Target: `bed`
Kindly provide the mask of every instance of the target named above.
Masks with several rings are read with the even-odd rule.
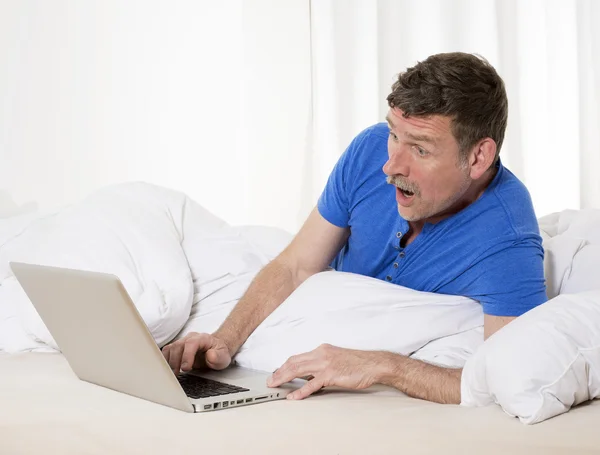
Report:
[[[54,453],[59,454],[119,454],[131,453],[158,454],[181,451],[215,453],[321,453],[325,454],[376,453],[514,453],[577,454],[600,453],[600,402],[587,400],[558,416],[534,425],[524,425],[495,403],[477,407],[441,405],[411,398],[393,389],[377,386],[364,391],[348,391],[331,388],[300,402],[279,401],[201,414],[188,414],[78,380],[61,353],[43,347],[52,346],[52,339],[23,313],[23,320],[36,338],[10,353],[0,352],[0,454]],[[274,256],[290,238],[274,230],[244,228],[243,232],[229,230],[220,244],[211,230],[209,242],[195,244],[195,251],[226,257],[229,252],[240,252],[240,238],[253,240],[243,243],[260,252],[260,263],[240,263],[233,274],[231,258],[223,261],[229,268],[218,280],[205,276],[215,272],[215,263],[203,271],[201,262],[188,257],[194,279],[190,286],[190,301],[185,320],[170,321],[180,329],[179,337],[192,330],[210,330],[218,325],[253,277],[244,266],[255,269]],[[469,303],[448,299],[444,305],[458,305],[463,314],[450,328],[457,336],[446,336],[424,319],[420,327],[428,327],[429,344],[422,340],[421,358],[460,365],[484,351],[471,335],[481,334],[481,320]],[[590,269],[572,258],[594,250],[579,240],[572,242],[571,236],[566,248],[551,250],[548,261],[550,292],[558,294],[583,285],[574,278],[583,275],[572,272],[578,268]],[[286,357],[286,351],[265,351],[263,347],[272,345],[277,331],[264,331],[240,356],[249,362],[258,356],[276,363],[263,365],[267,370]],[[7,279],[0,283],[0,329],[0,349],[10,330],[17,330],[6,296]],[[13,215],[12,235],[27,240],[22,227],[31,222],[28,213],[4,208],[4,216]],[[286,318],[297,319],[292,301],[284,314],[271,320],[271,327],[287,331]],[[66,256],[57,257],[55,247],[37,245],[32,254],[44,252],[57,260],[79,260]],[[555,217],[550,223],[548,243],[559,237],[562,219]],[[171,221],[190,213],[190,208],[179,211],[172,204],[165,213]],[[373,292],[368,288],[351,288],[351,294],[363,302]],[[162,325],[152,333],[161,345],[169,336]],[[173,295],[181,297],[183,288],[159,293],[168,303]],[[323,279],[304,292],[322,293]],[[306,323],[312,333],[317,333],[321,320]],[[150,328],[154,327],[153,312],[143,315]],[[88,239],[82,238],[82,244],[73,246],[80,254]],[[140,301],[151,302],[150,297],[139,291]],[[127,285],[134,297],[137,291],[135,283]],[[106,256],[97,268],[110,265]],[[340,345],[348,334],[338,332]],[[119,202],[124,199],[122,189],[117,189]],[[165,278],[169,283],[180,275],[169,275]],[[306,349],[310,346],[287,346],[296,349]],[[0,228],[0,238],[9,235]],[[148,248],[142,244],[140,250],[147,253]],[[348,289],[346,281],[338,289]],[[591,366],[583,364],[582,368],[587,372]],[[15,332],[14,340],[23,341]],[[560,253],[569,260],[559,260]],[[369,309],[375,303],[365,302]],[[560,268],[568,262],[568,270]],[[358,322],[348,319],[350,325]]]
[[[600,403],[596,402],[579,406],[568,413],[534,426],[523,426],[517,419],[508,417],[498,406],[475,408],[436,404],[410,398],[392,389],[377,387],[361,392],[329,390],[301,402],[280,401],[202,414],[187,414],[80,381],[73,374],[61,354],[24,353],[0,356],[0,454],[54,453],[59,454],[106,454],[223,453],[348,454],[419,453],[554,454],[591,454],[600,452]]]

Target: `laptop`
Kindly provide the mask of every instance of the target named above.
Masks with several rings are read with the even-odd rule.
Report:
[[[302,380],[296,380],[277,388],[267,388],[266,383],[269,373],[233,366],[221,371],[197,370],[178,375],[174,374],[118,277],[111,274],[11,262],[11,269],[37,311],[74,372],[81,380],[186,412],[203,412],[249,405],[282,399],[306,383]]]

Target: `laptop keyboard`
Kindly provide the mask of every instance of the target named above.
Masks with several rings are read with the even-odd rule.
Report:
[[[194,399],[218,396],[241,392],[250,391],[248,389],[193,375],[181,375],[177,377],[184,391],[189,397]]]

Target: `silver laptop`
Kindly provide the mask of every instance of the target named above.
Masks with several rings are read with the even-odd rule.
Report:
[[[285,398],[288,393],[302,386],[305,381],[297,380],[277,388],[268,388],[265,383],[269,374],[234,366],[221,371],[196,370],[175,376],[118,277],[110,274],[11,262],[12,271],[21,285],[76,375],[82,380],[187,412],[203,412],[266,402]]]

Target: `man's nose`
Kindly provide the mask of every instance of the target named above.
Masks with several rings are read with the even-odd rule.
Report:
[[[408,161],[407,154],[403,152],[399,147],[394,150],[390,151],[388,160],[383,167],[383,172],[389,176],[398,175],[409,176],[409,165]]]

